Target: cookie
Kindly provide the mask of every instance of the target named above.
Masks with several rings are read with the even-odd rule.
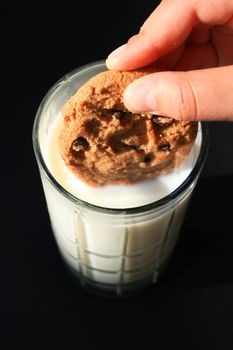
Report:
[[[127,72],[105,71],[93,77],[76,92],[67,102],[62,109],[63,123],[58,142],[61,155],[68,167],[84,182],[93,186],[100,186],[110,184],[128,184],[154,178],[159,175],[170,171],[180,164],[190,151],[197,134],[197,122],[191,122],[177,121],[171,118],[144,113],[132,113],[124,107],[123,96],[125,88],[134,80],[149,72],[140,70]]]

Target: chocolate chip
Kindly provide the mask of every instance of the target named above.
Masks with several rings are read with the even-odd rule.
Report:
[[[89,143],[88,142],[84,137],[78,137],[77,139],[73,141],[72,145],[72,149],[77,152],[84,151],[89,147]]]
[[[159,145],[159,149],[163,151],[169,151],[171,147],[171,145],[167,143],[164,143]]]
[[[153,158],[152,154],[147,154],[146,156],[145,154],[144,161],[146,163],[150,163],[151,162]]]
[[[144,161],[145,163],[149,163],[151,161],[151,157],[147,155],[146,157],[145,155]]]
[[[85,133],[88,135],[97,136],[98,136],[99,130],[101,126],[101,122],[98,119],[94,118],[93,119],[89,119],[84,122]]]

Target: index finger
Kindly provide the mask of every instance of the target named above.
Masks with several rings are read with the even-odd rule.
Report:
[[[160,4],[152,13],[144,23],[138,34],[129,39],[123,50],[119,50],[114,56],[114,51],[108,58],[106,62],[109,69],[129,70],[139,68],[147,65],[153,62],[162,56],[172,51],[183,43],[190,33],[193,27],[198,22],[194,11],[187,9],[188,5],[186,1],[162,1]]]
[[[122,47],[121,50],[117,50],[110,55],[106,62],[109,69],[124,70],[130,70],[146,66],[172,51],[181,45],[187,38],[195,26],[200,23],[205,24],[209,26],[223,24],[232,19],[233,9],[233,1],[206,0],[204,3],[202,0],[181,0],[177,1],[171,0],[163,0],[160,4],[148,18],[143,25],[139,33],[130,39],[127,44]]]

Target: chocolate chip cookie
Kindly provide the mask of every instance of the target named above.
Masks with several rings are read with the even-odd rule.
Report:
[[[106,71],[94,76],[75,93],[67,102],[62,109],[63,125],[58,142],[61,155],[68,167],[84,182],[93,186],[100,186],[110,184],[127,184],[154,178],[160,174],[167,173],[180,164],[190,151],[197,134],[197,122],[191,122],[177,121],[169,117],[153,115],[148,113],[133,113],[126,109],[123,102],[123,94],[125,89],[130,83],[148,72],[140,70],[128,72]]]

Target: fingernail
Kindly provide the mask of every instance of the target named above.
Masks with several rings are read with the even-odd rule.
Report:
[[[123,44],[112,52],[110,54],[107,58],[106,60],[106,64],[109,69],[117,68],[117,65],[120,60],[121,55],[125,48],[127,44]]]
[[[119,55],[120,55],[122,51],[123,51],[127,44],[124,44],[122,45],[114,50],[115,51],[112,51],[108,57],[108,59],[113,59]]]
[[[124,102],[127,108],[131,110],[131,111],[140,112],[156,112],[156,102],[154,85],[152,83],[148,82],[137,82],[128,86],[125,91],[124,96]]]

